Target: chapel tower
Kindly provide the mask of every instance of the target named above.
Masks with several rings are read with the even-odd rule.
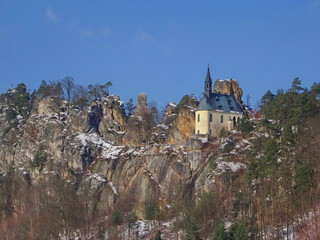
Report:
[[[211,80],[209,65],[208,66],[207,73],[205,81],[205,89],[204,89],[205,91],[204,92],[207,98],[209,98],[212,92],[212,78]]]

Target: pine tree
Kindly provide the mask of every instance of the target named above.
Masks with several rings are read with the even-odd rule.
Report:
[[[185,238],[183,239],[188,240],[201,240],[202,238],[200,236],[199,229],[196,223],[196,221],[194,217],[192,216],[187,216],[186,230]]]
[[[135,107],[133,103],[133,99],[131,97],[129,100],[125,105],[125,110],[128,117],[129,117],[134,114],[134,111],[136,107]]]
[[[229,239],[232,240],[247,240],[248,238],[247,230],[246,227],[245,223],[241,222],[237,222],[233,223],[230,229],[229,234]]]
[[[215,227],[214,230],[214,234],[212,238],[210,239],[213,240],[228,240],[228,234],[224,226],[223,222],[219,222]]]
[[[123,217],[121,212],[117,210],[113,211],[111,220],[113,224],[118,225],[122,224],[123,220]]]
[[[154,235],[153,240],[162,240],[161,235],[161,231],[159,230],[160,231],[156,231],[158,232]]]

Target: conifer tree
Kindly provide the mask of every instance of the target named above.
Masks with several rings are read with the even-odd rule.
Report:
[[[223,222],[219,222],[215,227],[214,230],[214,234],[211,239],[212,240],[228,240],[228,234],[224,226]]]
[[[134,114],[134,111],[136,107],[135,107],[133,103],[133,99],[131,97],[129,100],[125,105],[125,109],[128,117],[129,117]]]
[[[196,222],[195,218],[191,215],[189,216],[187,216],[186,229],[185,240],[201,240],[202,238],[200,236],[199,229],[196,223]]]

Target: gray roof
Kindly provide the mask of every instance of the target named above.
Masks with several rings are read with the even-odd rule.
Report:
[[[206,77],[205,82],[212,82],[212,78],[211,80],[209,65],[208,67],[207,73]]]
[[[231,112],[235,112],[242,113],[242,111],[238,103],[233,95],[228,95],[217,93],[211,93],[209,98],[205,95],[203,96],[197,109],[198,110],[208,110],[212,111]]]

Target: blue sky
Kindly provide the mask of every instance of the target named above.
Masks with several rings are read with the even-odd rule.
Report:
[[[240,0],[220,1],[210,0],[188,1],[173,0],[152,1],[148,0],[122,1],[99,0],[93,1],[71,0],[65,1],[25,0],[0,0],[0,93],[23,81],[31,91],[38,87],[42,80],[59,80],[71,75],[79,85],[112,82],[111,93],[120,95],[122,100],[126,101],[130,98],[136,99],[138,92],[146,92],[149,101],[156,101],[160,107],[171,101],[178,102],[184,94],[193,94],[198,97],[202,92],[208,62],[211,68],[211,75],[213,79],[237,78],[244,91],[244,96],[250,95],[252,106],[269,89],[274,92],[279,88],[288,89],[294,77],[300,77],[304,86],[309,87],[315,82],[320,82],[320,0]]]

